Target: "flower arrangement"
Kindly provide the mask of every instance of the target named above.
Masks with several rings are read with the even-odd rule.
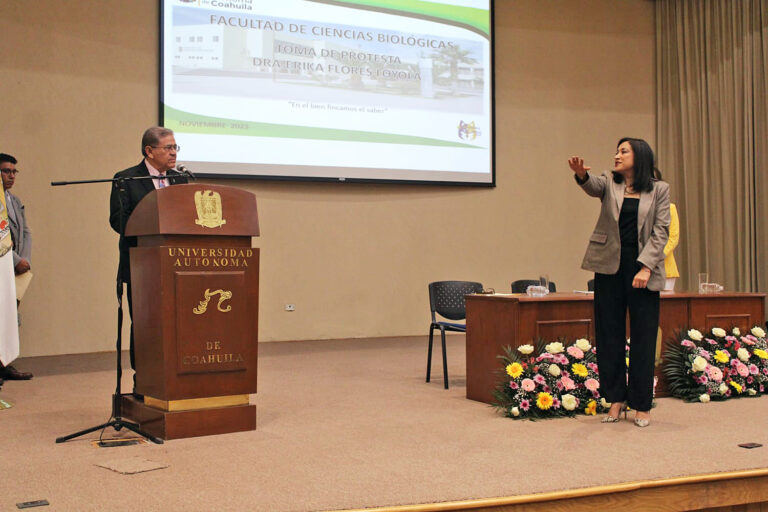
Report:
[[[738,328],[731,329],[730,333],[723,328],[715,327],[706,336],[695,328],[680,333],[680,344],[669,348],[665,353],[663,370],[667,380],[670,393],[674,396],[689,401],[707,402],[745,396],[756,396],[768,392],[768,344],[766,340],[766,332],[760,327],[755,326],[744,336]]]
[[[506,347],[503,355],[498,356],[502,364],[501,379],[494,393],[495,401],[493,405],[507,417],[535,419],[584,414],[595,415],[611,406],[600,397],[595,350],[587,339],[582,338],[567,346],[561,341],[546,343],[540,340],[535,346],[528,344],[516,348]]]

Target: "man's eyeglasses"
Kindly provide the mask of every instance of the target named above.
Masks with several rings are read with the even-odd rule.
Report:
[[[149,146],[156,149],[163,149],[167,151],[173,151],[171,150],[179,151],[181,146],[173,144],[175,145],[157,146]]]
[[[0,169],[0,172],[4,173],[2,174],[16,175],[20,172],[18,169]]]

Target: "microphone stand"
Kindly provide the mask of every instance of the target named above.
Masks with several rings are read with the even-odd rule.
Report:
[[[122,332],[123,314],[122,301],[124,286],[121,267],[118,272],[116,289],[118,306],[117,315],[116,366],[116,388],[112,398],[112,411],[110,420],[105,423],[82,430],[68,435],[56,438],[56,443],[62,443],[71,439],[96,431],[112,427],[115,431],[119,431],[123,428],[132,431],[157,444],[163,444],[163,440],[141,430],[138,424],[122,419],[122,392],[121,388],[122,368],[121,354],[122,346]],[[51,186],[61,186],[81,184],[100,183],[110,182],[118,188],[118,196],[120,203],[119,222],[121,236],[124,236],[126,221],[124,211],[124,194],[126,194],[125,181],[152,179],[162,179],[169,178],[168,174],[164,176],[143,176],[88,180],[51,182]],[[188,171],[181,174],[194,178]]]

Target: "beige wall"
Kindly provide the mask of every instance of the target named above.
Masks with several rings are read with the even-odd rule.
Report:
[[[496,0],[496,38],[497,188],[491,189],[443,187],[241,181],[228,183],[253,191],[258,197],[262,236],[255,243],[262,249],[260,335],[262,341],[426,334],[428,323],[427,282],[446,279],[478,280],[500,291],[508,291],[510,281],[547,272],[560,290],[583,289],[590,275],[578,267],[599,207],[575,187],[565,160],[572,154],[581,154],[597,169],[609,169],[616,139],[627,134],[654,140],[654,9],[651,0]],[[22,356],[111,350],[114,343],[114,277],[117,260],[116,237],[107,224],[109,185],[50,187],[50,181],[106,177],[139,161],[140,132],[157,121],[157,1],[89,0],[4,0],[0,3],[2,119],[0,126],[0,150],[18,156],[21,172],[14,191],[25,201],[34,236],[33,267],[36,277],[22,305]],[[293,314],[282,311],[289,301],[297,306]]]

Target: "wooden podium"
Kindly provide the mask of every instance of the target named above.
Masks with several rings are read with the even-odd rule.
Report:
[[[257,392],[259,249],[251,247],[251,237],[259,235],[256,201],[254,194],[231,187],[206,184],[186,184],[162,188],[148,194],[137,206],[126,224],[126,236],[138,236],[138,246],[130,250],[136,381],[136,392],[144,395],[144,402],[126,394],[122,399],[123,416],[139,424],[143,431],[164,439],[174,439],[256,429],[256,406],[249,403],[249,394]]]

